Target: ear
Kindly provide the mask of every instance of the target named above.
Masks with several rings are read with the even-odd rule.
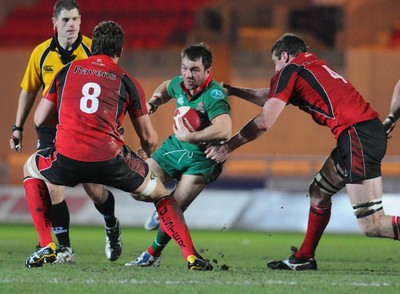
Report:
[[[283,51],[281,56],[282,60],[284,60],[285,63],[288,63],[290,60],[290,56],[287,52]]]
[[[56,20],[53,16],[52,19],[51,18],[53,25],[53,30],[56,30],[57,26],[56,24]]]

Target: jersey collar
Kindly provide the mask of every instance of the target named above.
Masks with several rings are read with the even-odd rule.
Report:
[[[79,32],[78,37],[76,41],[72,44],[71,49],[72,50],[67,50],[61,47],[58,41],[57,36],[58,38],[58,33],[55,33],[51,42],[50,47],[52,51],[56,51],[60,54],[60,58],[62,62],[64,65],[74,60],[76,56],[72,53],[78,48],[82,41],[82,36]]]
[[[194,96],[202,92],[207,88],[208,88],[213,79],[211,71],[207,79],[200,85],[196,88],[194,90],[192,95],[189,90],[186,89],[183,83],[183,80],[181,83],[181,87],[188,97],[188,101],[190,101],[193,97]]]

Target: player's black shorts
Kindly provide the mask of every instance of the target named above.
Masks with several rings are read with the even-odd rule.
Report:
[[[336,148],[332,151],[331,156],[336,164],[338,164],[344,169],[344,177],[345,183],[352,183],[367,179],[371,179],[381,176],[381,162],[386,152],[387,144],[387,137],[381,121],[377,118],[374,119],[355,124],[342,132],[338,139]]]
[[[37,150],[53,147],[55,144],[56,128],[54,127],[37,127],[36,129],[38,138],[37,145]]]
[[[43,176],[50,182],[57,185],[69,186],[73,187],[81,183],[96,183],[110,186],[128,192],[133,192],[142,184],[149,171],[147,163],[141,159],[133,152],[121,154],[110,160],[99,162],[82,162],[71,159],[60,154],[53,147],[37,151],[35,160],[37,167]]]

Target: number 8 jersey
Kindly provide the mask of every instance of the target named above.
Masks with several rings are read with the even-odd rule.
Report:
[[[112,159],[119,153],[124,143],[122,136],[123,132],[122,124],[127,111],[132,119],[147,114],[146,103],[143,89],[136,79],[131,76],[122,69],[107,55],[95,55],[88,58],[71,62],[59,71],[53,80],[44,98],[52,102],[57,106],[58,114],[58,122],[55,146],[58,153],[75,160],[86,162],[97,162]]]

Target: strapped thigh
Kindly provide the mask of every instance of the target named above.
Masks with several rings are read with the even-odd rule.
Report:
[[[336,184],[331,181],[325,174],[322,170],[318,172],[314,178],[314,182],[320,189],[324,194],[331,196],[338,192],[339,191],[344,187],[344,183],[341,185]]]

